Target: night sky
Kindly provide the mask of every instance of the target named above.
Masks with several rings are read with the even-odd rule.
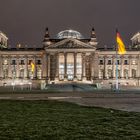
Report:
[[[140,30],[140,0],[0,0],[0,30],[7,34],[9,40],[9,44],[13,47],[19,43],[25,45],[32,46],[37,45],[35,46],[41,47],[44,34],[45,28],[48,27],[50,32],[51,37],[53,37],[59,32],[66,29],[73,29],[79,31],[84,37],[89,38],[90,36],[91,28],[94,27],[96,32],[97,38],[100,43],[100,47],[104,45],[112,46],[115,42],[115,29],[117,26],[126,45],[128,45],[132,42],[129,41],[133,34]]]

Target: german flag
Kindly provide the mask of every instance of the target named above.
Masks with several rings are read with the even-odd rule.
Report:
[[[126,52],[125,46],[120,35],[120,34],[116,28],[116,39],[118,47],[117,51],[119,55],[120,54],[125,54]]]
[[[30,63],[31,67],[31,71],[34,72],[35,66],[33,62]]]

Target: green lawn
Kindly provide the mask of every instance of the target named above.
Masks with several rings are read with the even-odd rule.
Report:
[[[68,103],[59,102],[53,101],[4,101],[0,100],[0,140],[59,140],[116,140],[140,140],[140,113],[131,113],[119,111],[108,109],[97,108],[83,107],[76,105]]]

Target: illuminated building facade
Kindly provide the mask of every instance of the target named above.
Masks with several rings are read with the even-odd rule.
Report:
[[[46,30],[42,48],[34,48],[22,47],[22,46],[14,48],[10,48],[6,47],[7,43],[8,38],[1,35],[3,39],[2,43],[5,47],[1,47],[0,54],[0,85],[6,84],[8,85],[17,84],[15,85],[24,84],[28,84],[31,82],[34,84],[38,85],[42,83],[44,84],[59,83],[70,83],[74,82],[79,83],[100,83],[105,85],[107,84],[111,84],[115,83],[116,71],[116,53],[115,48],[104,48],[98,47],[98,44],[94,28],[92,29],[91,33],[90,38],[86,38],[80,33],[74,30],[64,30],[57,34],[55,38],[51,38],[49,34],[48,27]],[[122,84],[135,85],[140,86],[140,51],[134,47],[130,47],[132,48],[127,48],[127,53],[124,55],[119,57],[117,61],[118,65],[118,71],[119,83]],[[32,71],[31,62],[34,64],[34,71]],[[135,40],[134,36],[131,40]]]

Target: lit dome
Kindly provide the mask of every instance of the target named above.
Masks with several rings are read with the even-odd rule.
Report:
[[[82,39],[84,37],[81,35],[82,34],[74,30],[65,30],[63,31],[62,31],[57,34],[57,38],[59,39],[72,38]]]

